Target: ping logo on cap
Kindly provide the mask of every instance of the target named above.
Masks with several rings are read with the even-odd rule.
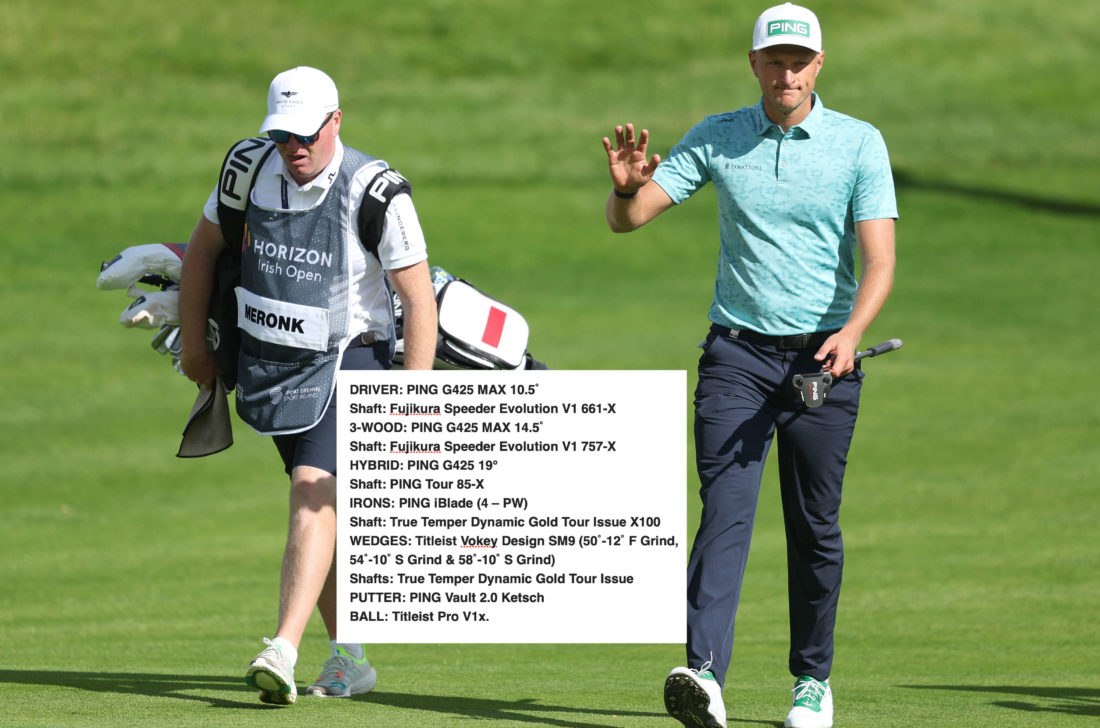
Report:
[[[780,35],[797,35],[808,38],[810,37],[810,27],[808,23],[802,21],[786,20],[775,20],[768,23],[766,33],[768,37]]]

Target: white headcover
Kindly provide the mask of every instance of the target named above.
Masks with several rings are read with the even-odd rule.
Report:
[[[178,287],[173,287],[163,291],[146,291],[134,285],[127,290],[127,294],[136,300],[120,313],[119,322],[127,328],[159,329],[167,325],[179,325]]]
[[[159,275],[176,282],[180,281],[182,262],[185,245],[164,243],[133,246],[126,248],[105,266],[98,276],[96,284],[100,290],[128,289],[146,275]]]

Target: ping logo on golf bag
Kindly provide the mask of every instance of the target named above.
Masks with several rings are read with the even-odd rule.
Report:
[[[264,138],[253,138],[242,142],[235,146],[226,160],[220,186],[220,190],[223,195],[239,202],[243,202],[242,197],[234,191],[238,180],[238,172],[254,175],[257,159],[249,154],[268,145]]]
[[[387,169],[386,171],[378,175],[374,180],[368,192],[373,197],[384,204],[388,204],[389,201],[383,193],[391,184],[398,188],[408,181],[393,169]]]

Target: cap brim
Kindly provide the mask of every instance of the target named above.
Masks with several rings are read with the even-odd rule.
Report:
[[[814,46],[806,42],[800,42],[794,39],[786,37],[773,37],[760,44],[751,49],[755,51],[771,47],[783,45],[789,45],[796,46],[808,49],[816,53],[820,53],[822,49]]]
[[[271,130],[280,130],[303,136],[313,135],[318,130],[324,122],[328,112],[324,112],[318,115],[306,114],[271,114],[265,118],[259,130],[261,134]]]

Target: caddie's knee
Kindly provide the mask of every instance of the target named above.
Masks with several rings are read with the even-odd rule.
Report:
[[[291,475],[290,504],[292,510],[300,510],[319,511],[324,508],[336,508],[336,477],[323,470],[307,466],[299,466],[294,468]]]

